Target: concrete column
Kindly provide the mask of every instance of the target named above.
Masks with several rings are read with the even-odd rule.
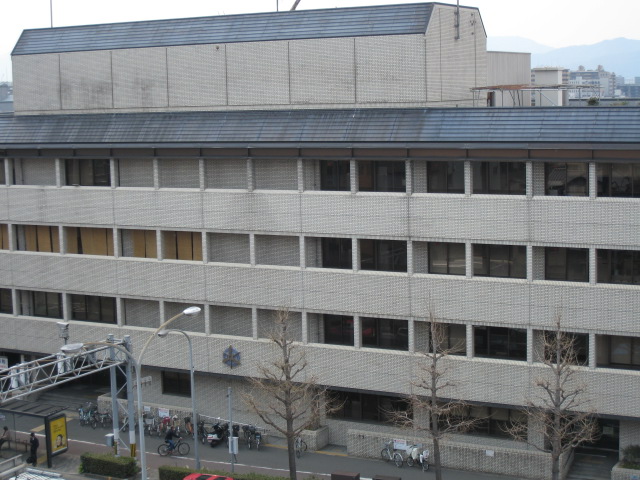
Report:
[[[252,338],[255,340],[259,339],[258,338],[258,310],[256,307],[252,307]]]
[[[157,231],[156,229],[156,237],[157,259],[159,260],[163,260],[164,258],[163,249],[163,245],[162,230],[158,229]]]
[[[413,249],[413,242],[411,241],[407,241],[407,273],[409,274],[413,274],[414,272]]]
[[[300,262],[300,266],[303,270],[304,269],[306,268],[306,251],[305,238],[303,235],[299,235],[299,248]]]
[[[119,179],[118,161],[114,158],[110,158],[110,176],[111,188],[114,189],[118,187],[120,182]]]
[[[469,323],[466,327],[466,357],[470,359],[473,358],[475,354],[474,349],[474,343],[473,326]]]
[[[588,166],[588,177],[589,181],[588,185],[589,191],[589,198],[593,200],[597,198],[597,168],[595,162],[590,162]]]
[[[471,161],[464,161],[464,173],[465,195],[469,197],[472,193],[472,172]]]
[[[209,262],[208,253],[208,246],[209,238],[207,232],[205,231],[206,232],[201,232],[202,238],[202,253],[203,263],[207,263]]]
[[[7,231],[9,239],[9,250],[12,251],[16,251],[18,248],[18,244],[16,236],[16,228],[15,224],[9,224],[11,223],[7,224]]]
[[[198,163],[199,169],[199,178],[200,190],[203,191],[206,189],[205,165],[205,161],[203,158],[199,158],[199,165]]]
[[[121,237],[121,232],[117,227],[113,227],[113,242],[114,242],[113,246],[114,258],[118,258],[122,256],[122,251],[121,244],[122,246]]]
[[[526,195],[527,199],[531,199],[533,196],[534,187],[533,168],[533,162],[528,161],[525,163],[526,179]]]
[[[126,314],[124,306],[124,299],[121,297],[117,297],[115,302],[116,304],[116,318],[118,327],[122,327],[126,325]]]
[[[526,278],[528,282],[533,282],[534,278],[534,274],[533,253],[533,246],[527,244],[526,249]]]
[[[251,267],[256,265],[256,261],[255,240],[255,234],[251,233],[249,235],[250,259],[250,263]]]
[[[534,341],[533,343],[534,335],[534,330],[531,328],[527,328],[527,338],[526,342],[527,360],[528,364],[532,364],[534,360]]]
[[[72,318],[71,304],[70,299],[70,294],[63,293],[62,296],[63,318],[66,322]]]
[[[597,280],[597,254],[596,249],[592,247],[593,248],[589,248],[589,265],[588,263],[589,269],[589,282],[591,285],[595,285]]]
[[[358,179],[358,165],[356,159],[350,159],[350,181],[351,193],[353,194],[357,193],[359,188]]]
[[[588,339],[588,361],[590,369],[595,369],[597,365],[596,346],[596,333],[590,333]]]
[[[409,319],[408,322],[408,351],[412,353],[415,352],[415,320],[413,319]]]
[[[8,158],[4,158],[5,185],[13,185],[13,181],[12,168],[13,163],[12,159]]]
[[[411,160],[407,159],[405,161],[405,178],[406,192],[409,196],[412,194],[414,189],[413,186],[413,166]]]
[[[21,315],[22,311],[21,310],[20,296],[18,290],[16,289],[12,289],[11,293],[12,301],[12,305],[13,315],[16,316]]]
[[[154,189],[156,190],[160,188],[160,184],[159,163],[159,159],[154,157],[153,162],[153,171]]]
[[[159,303],[159,310],[158,327],[163,324],[166,319],[165,308],[165,301],[161,300]]]
[[[355,271],[359,271],[360,269],[360,254],[359,243],[357,238],[352,238],[352,270]]]
[[[360,348],[362,347],[361,334],[361,320],[359,316],[354,316],[354,347],[356,348]]]
[[[472,278],[473,274],[473,248],[471,242],[465,242],[465,266],[466,278]]]
[[[249,192],[253,192],[255,189],[255,174],[253,160],[252,158],[248,158],[247,161],[247,180],[248,178],[247,188]]]
[[[211,308],[208,304],[203,306],[204,310],[204,316],[205,334],[209,336],[212,332],[212,327],[211,323],[212,321]]]
[[[298,188],[298,192],[300,193],[304,192],[304,188],[305,184],[304,179],[304,163],[302,159],[303,158],[298,158],[297,161],[297,172]]]
[[[55,169],[56,187],[59,188],[62,186],[62,173],[61,166],[63,162],[62,162],[60,158],[56,158],[55,161]]]
[[[302,332],[302,342],[303,344],[307,344],[309,343],[308,326],[308,317],[307,312],[308,311],[304,310],[301,312]]]

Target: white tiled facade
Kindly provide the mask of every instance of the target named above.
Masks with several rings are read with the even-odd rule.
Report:
[[[550,148],[530,142],[528,149],[507,146],[335,147],[330,140],[303,147],[182,148],[174,145],[155,149],[98,145],[91,149],[65,145],[34,150],[4,149],[5,184],[0,186],[0,273],[0,287],[12,301],[0,318],[0,351],[25,356],[56,352],[60,346],[56,321],[69,320],[73,342],[103,340],[107,334],[130,335],[138,348],[161,322],[192,304],[203,308],[203,314],[175,322],[192,336],[200,413],[221,417],[226,410],[225,388],[231,385],[238,394],[247,388],[242,378],[257,374],[257,364],[271,356],[267,333],[272,314],[280,307],[290,308],[295,334],[307,354],[310,372],[333,389],[375,396],[399,397],[409,393],[425,338],[429,309],[450,326],[449,337],[464,344],[464,353],[446,359],[455,386],[447,394],[480,406],[514,411],[525,404],[543,367],[535,358],[541,330],[553,329],[555,312],[561,309],[563,329],[585,336],[589,347],[586,365],[578,367],[580,379],[588,384],[588,402],[601,416],[617,421],[619,448],[637,441],[640,372],[633,368],[609,368],[610,337],[639,337],[640,286],[598,282],[598,250],[640,251],[640,198],[601,197],[597,188],[597,164],[638,163],[638,143],[610,151],[591,145]],[[452,37],[455,7],[436,4],[426,35],[318,39],[14,56],[16,111],[20,114],[104,113],[145,111],[440,106],[471,105],[471,88],[486,83],[486,36],[477,10],[461,8],[460,39]],[[548,461],[530,446],[497,436],[468,435],[451,438],[442,457],[448,466],[538,478],[548,472]],[[190,398],[165,393],[161,370],[188,370],[182,337],[156,340],[144,358],[153,382],[144,389],[145,403],[188,409]],[[378,421],[328,418],[329,442],[346,445],[352,454],[377,456],[382,438],[410,436]],[[487,244],[523,247],[526,271],[521,278],[482,277],[475,270],[474,247]],[[524,190],[516,195],[481,194],[474,190],[474,163],[515,162],[524,168]],[[513,359],[475,353],[476,333],[483,327],[525,330],[526,345],[523,358]],[[585,196],[552,196],[547,193],[545,166],[553,162],[587,165],[588,185]],[[547,280],[546,248],[586,249],[588,277],[580,282]],[[406,321],[407,348],[389,349],[363,347],[363,323],[370,318]],[[359,173],[369,160],[400,163],[405,178],[401,191],[362,191]],[[406,249],[406,269],[399,271],[362,269],[367,240],[396,241]],[[108,159],[110,181],[106,187],[70,184],[66,168],[73,159]],[[427,172],[430,162],[459,162],[463,167],[463,189],[455,193],[432,193]],[[76,295],[114,298],[115,324],[74,320]],[[429,273],[435,243],[463,244],[462,274]],[[326,314],[353,317],[353,346],[328,344],[323,321]],[[350,268],[323,268],[322,238],[343,238],[351,247]],[[348,185],[342,192],[323,189],[322,163],[337,158],[350,166]],[[61,293],[61,312],[35,316],[25,292]],[[231,345],[241,353],[242,363],[232,369],[222,363],[222,351]],[[91,245],[106,244],[101,254],[75,253],[78,236]],[[41,234],[55,247],[20,247]],[[238,400],[234,420],[256,422]],[[490,447],[496,452],[490,461],[483,452]],[[30,238],[29,227],[40,228]]]

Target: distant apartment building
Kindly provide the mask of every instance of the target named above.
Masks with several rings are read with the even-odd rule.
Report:
[[[587,70],[581,65],[577,71],[569,70],[569,84],[583,87],[569,90],[569,98],[585,98],[585,96],[598,97],[614,97],[616,94],[617,81],[615,73],[611,72],[605,71],[603,66],[599,65],[596,70]]]

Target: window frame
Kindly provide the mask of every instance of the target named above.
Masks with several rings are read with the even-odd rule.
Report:
[[[427,193],[465,194],[465,160],[453,160],[451,161],[427,161]],[[436,181],[439,181],[441,185],[433,186]],[[446,166],[446,179],[442,178],[445,174],[444,169]],[[462,187],[455,187],[459,182]],[[436,171],[438,167],[442,171]]]
[[[427,242],[428,270],[428,274],[457,275],[466,275],[466,244],[457,242]],[[444,271],[435,271],[439,269],[434,266],[435,253],[438,247],[444,247],[446,250],[444,259],[446,272]],[[461,259],[452,256],[452,247],[458,249],[462,246],[462,272],[459,271],[460,267],[453,264]]]
[[[474,356],[481,358],[494,358],[521,361],[526,361],[527,357],[527,330],[518,328],[487,326],[478,325],[473,327],[474,351]],[[499,348],[507,348],[503,354],[495,350]],[[479,343],[479,339],[484,339],[484,348]],[[506,341],[499,342],[498,339],[506,336]],[[483,336],[482,332],[485,332]]]
[[[110,159],[84,159],[74,158],[72,159],[65,159],[65,184],[68,186],[88,186],[111,187],[111,164]]]
[[[480,161],[471,162],[472,168],[472,194],[508,195],[526,195],[526,162]],[[496,176],[490,171],[494,168],[498,169],[497,179],[500,185],[497,189],[492,181]],[[521,171],[516,170],[516,166],[521,168]],[[515,184],[520,187],[511,187]]]
[[[382,349],[408,351],[408,320],[390,319],[386,318],[360,317],[360,322],[361,330],[360,334],[362,347],[367,348],[378,348]],[[404,338],[399,334],[402,329],[407,333]],[[367,334],[368,330],[372,333]]]
[[[473,270],[473,276],[501,278],[526,279],[527,273],[526,246],[516,245],[490,244],[472,244]],[[507,269],[507,275],[500,275],[495,272],[496,268],[500,269],[506,265]],[[494,260],[499,253],[502,253],[503,258],[499,259],[500,265],[496,267]],[[517,259],[521,259],[521,266],[516,265]],[[476,266],[480,264],[484,267],[480,270]],[[498,250],[509,248],[505,253]],[[517,274],[518,270],[522,272],[520,275]],[[480,263],[476,259],[481,259]],[[479,251],[484,249],[484,252]],[[506,258],[503,254],[506,253]]]
[[[398,411],[405,411],[412,419],[411,407],[410,403],[406,398],[350,391],[329,389],[327,392],[331,402],[335,402],[340,408],[330,411],[327,416],[330,418],[339,419],[350,421],[373,422],[387,422],[391,420],[392,414],[389,412],[390,408],[384,404],[390,404],[391,409]]]
[[[626,163],[616,163],[596,162],[597,192],[595,196],[605,198],[640,198],[640,163],[624,162]],[[621,192],[614,193],[613,187],[614,179],[619,177],[614,176],[614,169],[621,169],[623,166],[631,169],[628,186],[630,190],[628,194],[621,194]]]
[[[351,175],[350,160],[319,160],[320,174],[320,191],[351,191]]]
[[[113,324],[117,324],[116,300],[115,297],[111,297],[92,295],[70,294],[69,298],[71,309],[71,320]],[[81,304],[84,308],[79,310],[75,308]]]
[[[564,196],[589,197],[589,163],[585,162],[545,162],[544,178],[545,196]],[[562,178],[558,178],[553,181],[558,182],[557,189],[552,189],[550,185],[550,177],[554,170],[559,171],[565,170]],[[579,165],[583,171],[583,176],[568,180],[570,170],[578,167]],[[568,187],[570,183],[579,178],[583,178],[586,184],[582,187]],[[560,177],[559,172],[555,176]],[[577,191],[569,191],[575,188]],[[583,190],[580,192],[577,190]]]
[[[579,248],[555,247],[545,247],[545,280],[558,281],[568,281],[573,282],[588,283],[590,274],[589,269],[589,249]],[[581,252],[584,256],[584,260],[585,274],[578,279],[576,278],[569,278],[569,267],[568,254],[576,255]],[[561,278],[557,277],[550,277],[549,272],[560,267],[557,263],[550,269],[550,262],[551,255],[549,255],[551,249],[563,250],[564,273]]]
[[[322,268],[347,269],[352,269],[353,256],[352,254],[353,242],[351,238],[335,237],[321,237],[320,246],[321,244],[321,250]],[[328,262],[328,257],[333,253],[337,256],[337,262]],[[337,249],[337,253],[333,252]]]
[[[597,283],[635,285],[640,285],[640,251],[630,250],[596,249],[596,259]],[[619,274],[615,274],[615,271],[619,271],[621,263],[624,263],[622,270],[631,270],[625,275]],[[630,276],[630,280],[626,281],[622,280],[626,276]],[[629,259],[619,258],[619,257],[629,256]]]
[[[354,317],[352,316],[343,315],[323,314],[323,322],[324,344],[337,345],[354,346]],[[335,328],[339,328],[341,334],[337,335],[330,334],[329,332],[332,326],[328,323],[332,321],[340,324],[332,327]]]
[[[361,239],[358,239],[359,254],[360,260],[360,270],[369,271],[381,271],[407,273],[408,271],[407,257],[408,251],[407,242],[402,240]],[[389,252],[381,251],[385,247]],[[389,254],[385,257],[381,256],[386,253]],[[363,251],[367,256],[363,256]]]
[[[363,192],[377,192],[406,193],[406,184],[407,182],[406,165],[404,161],[394,161],[388,160],[384,161],[372,160],[358,160],[358,191]]]
[[[9,314],[13,314],[13,303],[12,290],[8,288],[0,288],[0,313]]]

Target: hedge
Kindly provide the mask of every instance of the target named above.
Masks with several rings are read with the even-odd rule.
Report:
[[[200,473],[232,477],[236,480],[288,480],[290,477],[282,477],[272,476],[254,473],[231,473],[227,471],[202,469],[196,471],[196,470],[185,467],[180,467],[165,465],[159,467],[159,480],[182,480],[188,475],[195,472]]]
[[[129,457],[116,457],[112,454],[104,454],[84,453],[81,455],[80,472],[83,473],[94,474],[103,476],[121,478],[129,478],[135,476],[139,471],[135,458]]]

